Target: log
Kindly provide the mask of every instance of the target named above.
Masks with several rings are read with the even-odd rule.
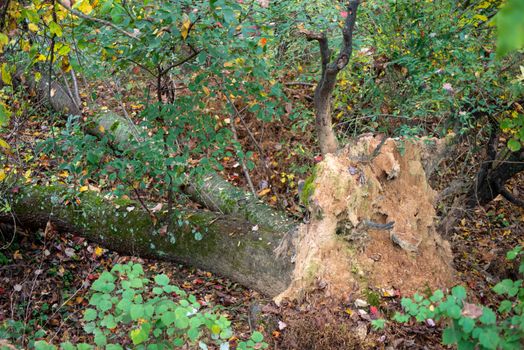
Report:
[[[63,186],[31,186],[11,192],[8,196],[19,225],[29,228],[43,228],[50,220],[59,231],[75,233],[107,248],[121,253],[178,262],[204,269],[229,278],[272,297],[285,290],[289,286],[292,269],[292,265],[289,259],[277,258],[274,251],[284,234],[263,227],[253,228],[252,224],[244,220],[201,210],[189,210],[169,219],[166,213],[160,213],[156,226],[149,214],[137,203],[130,200],[120,200],[111,201],[94,192],[88,191],[72,195],[71,190]],[[0,219],[3,223],[12,223],[12,215],[2,215]],[[172,220],[173,232],[165,232],[167,220]],[[196,227],[202,235],[201,241],[195,239],[193,231]],[[184,222],[181,227],[178,223],[179,219]]]

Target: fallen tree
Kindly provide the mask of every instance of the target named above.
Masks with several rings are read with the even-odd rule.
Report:
[[[60,231],[76,233],[107,248],[121,253],[176,261],[215,272],[258,290],[270,296],[274,296],[283,291],[289,283],[292,266],[290,259],[285,257],[278,259],[274,252],[284,233],[272,231],[264,227],[254,228],[253,224],[244,220],[207,211],[185,211],[174,217],[167,217],[167,213],[158,213],[158,223],[136,202],[129,200],[111,201],[94,192],[77,193],[73,199],[65,186],[31,186],[21,188],[8,194],[9,199],[18,224],[30,228],[44,228],[49,221]],[[12,217],[9,213],[0,218],[3,223],[12,223]],[[171,219],[173,232],[165,231],[165,225]],[[196,240],[193,233],[196,228],[202,236],[202,240]]]
[[[279,301],[285,298],[301,298],[320,287],[334,300],[365,294],[369,287],[393,288],[406,294],[427,288],[441,288],[449,286],[453,281],[453,269],[448,265],[452,259],[449,245],[436,234],[434,226],[433,192],[427,182],[421,157],[424,141],[414,143],[364,137],[335,155],[329,155],[317,167],[314,175],[305,185],[303,197],[312,213],[310,222],[299,226],[297,234],[286,234],[290,226],[275,229],[271,217],[257,217],[258,222],[267,219],[268,224],[255,224],[232,214],[227,215],[204,211],[192,211],[181,213],[184,226],[178,226],[179,217],[173,218],[162,212],[157,223],[137,203],[126,201],[110,201],[95,193],[86,192],[77,194],[79,201],[71,200],[66,205],[67,189],[58,187],[28,187],[10,195],[11,205],[20,225],[31,227],[42,227],[50,220],[60,229],[75,232],[106,247],[123,253],[178,261],[215,272],[274,297]],[[191,233],[195,228],[202,233],[202,239],[198,242]],[[163,229],[170,219],[172,223],[172,233]],[[406,153],[401,157],[398,146],[400,142]],[[12,216],[2,216],[2,221],[9,222]]]
[[[361,138],[338,152],[335,138],[328,146],[320,142],[326,159],[317,166],[314,176],[306,182],[302,196],[312,215],[310,221],[298,227],[282,213],[266,205],[254,196],[234,187],[214,172],[194,179],[183,189],[193,199],[215,212],[199,211],[182,213],[183,218],[170,216],[171,208],[154,220],[148,212],[135,203],[112,202],[92,193],[79,194],[80,204],[65,203],[66,189],[33,187],[23,188],[11,198],[13,210],[20,224],[31,227],[44,226],[49,220],[61,229],[75,232],[112,249],[125,253],[175,260],[213,271],[281,300],[285,298],[301,298],[320,287],[334,300],[365,294],[370,287],[393,288],[406,294],[428,288],[444,288],[453,283],[453,270],[449,264],[452,259],[449,246],[435,231],[434,193],[427,182],[423,159],[431,160],[434,151],[427,147],[426,140],[415,142],[387,139],[368,137]],[[319,84],[322,106],[317,111],[317,121],[325,133],[331,129],[329,107],[336,74],[347,65],[351,51],[351,39],[358,1],[350,1],[343,34],[345,39],[339,58],[329,65],[325,49],[322,58],[324,76]],[[97,113],[85,129],[93,134],[110,133],[115,147],[128,152],[133,152],[131,138],[141,142],[132,122],[113,113]],[[72,96],[47,93],[52,108],[73,111],[67,103],[74,103]],[[319,41],[322,48],[327,49],[327,39],[323,36],[311,38]],[[203,235],[199,242],[192,233],[195,229]],[[164,152],[153,144],[150,152]],[[53,103],[53,99],[64,99],[64,104]],[[10,216],[4,216],[3,221],[10,220]]]

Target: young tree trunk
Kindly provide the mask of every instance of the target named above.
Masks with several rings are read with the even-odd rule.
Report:
[[[302,33],[305,34],[308,40],[315,40],[319,42],[321,57],[321,67],[322,65],[321,77],[315,89],[314,101],[316,118],[315,124],[320,147],[323,155],[336,152],[338,148],[338,144],[335,133],[332,126],[331,105],[331,98],[335,86],[338,73],[348,65],[352,52],[352,40],[359,0],[349,0],[347,7],[347,15],[343,29],[343,40],[341,49],[337,58],[331,63],[331,52],[326,34],[303,30]]]

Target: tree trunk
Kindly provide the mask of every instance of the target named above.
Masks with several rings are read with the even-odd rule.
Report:
[[[176,261],[217,273],[270,296],[275,296],[287,288],[290,282],[292,267],[289,256],[278,258],[274,251],[284,235],[281,231],[273,231],[263,227],[254,228],[252,224],[243,220],[206,211],[188,211],[181,213],[181,217],[168,218],[165,214],[160,216],[156,226],[148,213],[144,211],[138,203],[120,200],[111,202],[92,192],[77,193],[75,198],[67,188],[60,186],[42,187],[35,186],[21,189],[8,196],[19,225],[30,228],[44,227],[49,220],[61,231],[75,233],[112,250],[125,254]],[[13,216],[4,214],[0,219],[4,223],[12,223]],[[196,240],[193,231],[196,227],[202,235],[201,241]],[[168,220],[172,220],[172,227],[175,232],[165,232]],[[182,226],[178,224],[180,218],[189,223]],[[74,204],[77,198],[80,204]]]
[[[489,159],[482,165],[477,177],[476,183],[472,187],[467,196],[466,207],[473,208],[479,205],[485,205],[491,201],[500,194],[509,201],[516,205],[524,207],[524,201],[511,195],[505,187],[506,182],[516,175],[524,170],[524,151],[512,152],[505,160],[497,161],[493,159]]]

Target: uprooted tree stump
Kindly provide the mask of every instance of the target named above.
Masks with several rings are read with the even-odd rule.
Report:
[[[328,154],[323,162],[319,163],[314,174],[305,183],[302,195],[311,211],[310,222],[301,225],[293,242],[296,252],[295,265],[290,286],[276,298],[277,302],[285,298],[301,298],[309,290],[320,287],[325,288],[328,297],[346,299],[349,295],[362,293],[369,287],[394,288],[408,294],[426,288],[444,288],[453,283],[452,255],[449,243],[441,238],[435,229],[434,192],[427,182],[423,158],[432,146],[428,139],[415,142],[388,139],[384,142],[369,136],[360,139],[334,155]]]

